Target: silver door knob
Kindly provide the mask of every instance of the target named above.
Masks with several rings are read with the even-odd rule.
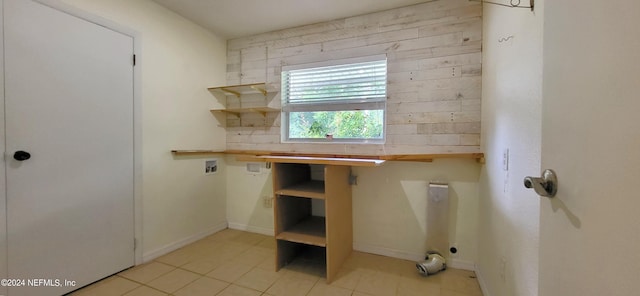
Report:
[[[529,176],[524,178],[524,186],[527,188],[533,188],[539,196],[543,196],[550,197],[554,197],[557,192],[558,182],[556,174],[553,170],[548,169],[543,172],[542,177],[538,178]]]

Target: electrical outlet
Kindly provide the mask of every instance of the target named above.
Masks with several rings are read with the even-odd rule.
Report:
[[[273,198],[269,196],[264,196],[263,199],[263,206],[266,208],[272,208],[273,206]]]

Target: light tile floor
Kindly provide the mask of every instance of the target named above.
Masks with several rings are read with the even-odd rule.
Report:
[[[339,296],[411,296],[415,295],[442,296],[473,296],[482,295],[474,273],[469,271],[450,269],[430,277],[422,277],[416,271],[414,262],[354,251],[345,263],[334,282],[327,284],[324,276],[324,263],[312,256],[303,256],[278,272],[275,272],[275,241],[273,237],[258,234],[227,229],[142,265],[127,270],[72,293],[73,296],[110,296],[153,296],[157,295],[192,296],[210,295],[227,296],[258,296],[262,295],[281,296],[320,296],[324,295]]]

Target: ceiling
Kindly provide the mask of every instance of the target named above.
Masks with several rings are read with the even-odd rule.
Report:
[[[396,8],[424,2],[429,2],[434,0],[283,0],[152,0],[157,3],[208,29],[223,38],[230,39],[304,25],[316,23]]]

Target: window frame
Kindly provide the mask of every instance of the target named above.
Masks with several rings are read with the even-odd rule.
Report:
[[[294,104],[287,104],[286,100],[285,83],[285,73],[294,70],[298,70],[363,63],[377,61],[385,61],[386,66],[388,66],[388,62],[386,54],[378,55],[321,62],[301,64],[288,66],[283,66],[281,72],[282,82],[281,86],[282,90],[281,131],[281,143],[303,143],[366,144],[384,144],[386,141],[386,133],[388,86],[388,67],[385,76],[385,95],[383,99],[369,100],[350,100],[346,102],[342,102],[338,99],[314,103]],[[292,138],[289,136],[290,126],[290,112],[297,112],[342,111],[362,111],[365,110],[382,110],[383,114],[382,123],[382,138]]]

